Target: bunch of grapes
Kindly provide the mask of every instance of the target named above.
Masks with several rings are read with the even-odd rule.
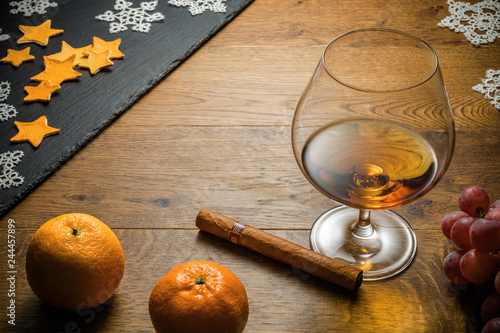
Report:
[[[460,195],[458,201],[459,211],[452,212],[444,216],[441,222],[441,226],[444,236],[451,240],[458,249],[450,253],[445,259],[443,265],[444,271],[448,279],[454,284],[463,285],[474,284],[480,287],[493,282],[494,288],[484,301],[481,308],[481,316],[485,323],[482,333],[500,332],[500,200],[495,201],[490,207],[489,195],[481,188],[474,185],[465,189]]]

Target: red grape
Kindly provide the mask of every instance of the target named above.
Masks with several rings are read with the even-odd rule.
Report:
[[[469,250],[473,248],[470,238],[469,234],[469,230],[476,220],[474,217],[466,216],[468,217],[463,217],[457,220],[452,227],[450,233],[451,239],[456,246],[463,250]]]
[[[497,200],[491,205],[490,209],[499,208],[500,208],[500,199],[498,200]]]
[[[470,283],[467,279],[464,278],[460,270],[460,262],[462,257],[466,252],[462,250],[457,250],[450,253],[445,259],[443,263],[443,269],[445,274],[449,280],[451,282],[455,284],[462,285],[466,285]]]
[[[469,230],[470,238],[471,243],[474,248],[482,252],[493,252],[500,249],[500,221],[486,218],[481,218],[483,219],[479,219],[473,223]]]
[[[500,271],[498,271],[495,277],[494,282],[495,288],[498,293],[500,293]]]
[[[466,252],[462,257],[460,261],[460,270],[464,278],[472,283],[477,284],[481,284],[486,282],[493,277],[497,270],[491,257],[488,253],[481,252],[475,249],[473,249]]]
[[[498,317],[492,319],[486,323],[481,332],[482,333],[499,333],[500,331],[500,317]]]
[[[444,259],[443,268],[445,275],[452,283],[460,285],[474,284],[476,291],[484,301],[480,310],[481,317],[486,324],[483,328],[482,333],[500,333],[500,200],[497,200],[489,207],[490,200],[488,194],[481,188],[477,186],[470,186],[463,190],[458,199],[458,205],[461,211],[456,211],[446,214],[441,221],[441,229],[444,236],[452,241],[459,249],[452,252]]]
[[[488,218],[499,220],[500,220],[500,208],[493,208],[483,217]]]
[[[496,317],[500,317],[500,294],[499,294],[495,292],[486,298],[482,305],[480,313],[481,317],[485,323],[486,322]]]
[[[457,220],[462,217],[466,217],[469,215],[468,214],[462,211],[455,211],[453,212],[448,214],[444,216],[441,222],[441,228],[443,233],[446,238],[451,239],[450,232],[452,227]]]
[[[473,217],[482,217],[488,211],[489,207],[489,197],[487,193],[481,188],[477,186],[470,186],[463,190],[459,196],[458,203],[460,209],[468,214]]]

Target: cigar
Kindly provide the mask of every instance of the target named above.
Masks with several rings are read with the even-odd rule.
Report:
[[[199,213],[196,219],[196,225],[199,229],[210,233],[260,253],[275,260],[282,262],[315,276],[352,291],[357,291],[362,283],[363,277],[363,271],[360,269],[343,262],[318,253],[294,243],[268,233],[252,226],[246,225],[228,217],[210,211],[206,209],[202,209]]]

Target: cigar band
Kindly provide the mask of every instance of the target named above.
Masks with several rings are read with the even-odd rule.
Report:
[[[239,244],[239,241],[242,233],[246,226],[245,224],[239,222],[235,222],[230,231],[229,237],[231,242],[235,244]]]

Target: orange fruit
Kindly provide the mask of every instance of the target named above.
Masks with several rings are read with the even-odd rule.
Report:
[[[119,284],[124,274],[124,254],[119,240],[110,228],[95,217],[86,214],[72,213],[59,216],[45,223],[36,231],[29,244],[26,255],[26,272],[29,284],[34,293],[43,301],[57,308],[69,310],[81,310],[95,307],[105,302],[112,296]]]
[[[194,261],[179,265],[159,280],[153,289],[149,301],[149,313],[156,332],[195,333],[201,332],[206,333],[231,333],[242,332],[247,322],[249,311],[248,299],[244,285],[231,271],[216,263],[208,261]]]

